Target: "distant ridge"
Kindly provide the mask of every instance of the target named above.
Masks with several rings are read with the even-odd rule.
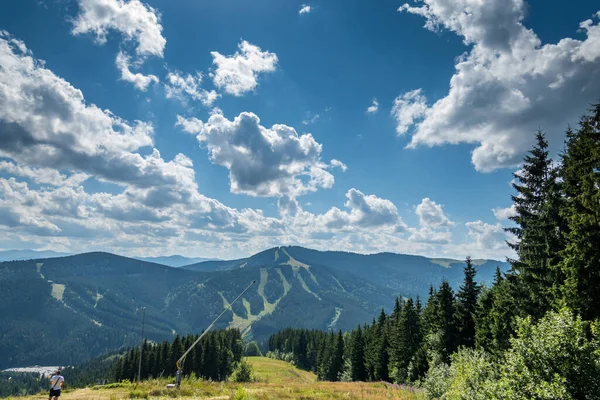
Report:
[[[0,251],[0,262],[39,259],[43,259],[61,257],[75,255],[76,253],[62,252],[58,252],[49,250],[14,249],[16,250],[4,250]],[[131,258],[161,264],[173,267],[178,267],[208,261],[220,260],[215,258],[191,257],[186,257],[179,255],[172,255],[168,256],[146,257],[128,257]],[[84,253],[77,253],[78,254],[86,254]]]

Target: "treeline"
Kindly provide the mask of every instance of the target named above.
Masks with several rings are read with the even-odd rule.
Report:
[[[16,395],[21,396],[36,394],[48,387],[48,380],[44,377],[37,373],[24,373],[0,372],[0,398],[3,398]]]
[[[595,399],[600,390],[600,105],[596,105],[590,114],[582,117],[577,130],[568,129],[563,152],[558,163],[549,158],[548,143],[543,133],[538,132],[535,145],[525,158],[521,167],[514,175],[514,214],[510,218],[514,225],[506,230],[513,236],[509,244],[518,256],[510,261],[512,268],[507,274],[497,273],[491,288],[479,287],[475,278],[476,271],[468,257],[466,261],[464,282],[456,293],[446,281],[439,288],[431,289],[427,303],[422,308],[419,299],[397,300],[394,310],[389,316],[382,312],[377,320],[345,334],[286,329],[269,339],[269,355],[290,360],[328,380],[389,380],[399,383],[423,384],[432,398],[459,399],[488,398],[535,399]]]
[[[197,376],[215,381],[223,381],[231,375],[244,353],[244,346],[240,331],[235,329],[208,332],[186,357],[183,367],[183,374],[189,374],[193,373]],[[167,341],[155,344],[144,342],[142,348],[141,380],[159,377],[174,376],[177,370],[176,362],[198,337],[198,335],[189,335],[184,337],[176,336],[172,342]],[[126,379],[132,381],[137,378],[140,358],[140,347],[127,351],[124,356],[118,358],[115,365],[113,376],[117,382]]]

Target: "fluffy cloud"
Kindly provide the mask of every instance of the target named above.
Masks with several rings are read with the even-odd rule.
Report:
[[[416,208],[416,215],[419,217],[420,225],[424,227],[430,227],[434,228],[447,227],[454,225],[454,223],[447,218],[443,211],[442,206],[436,203],[428,198],[424,198],[420,204]]]
[[[162,27],[159,16],[156,10],[138,0],[78,0],[80,12],[74,21],[72,33],[76,35],[92,33],[96,35],[96,41],[102,45],[106,42],[109,31],[119,32],[125,40],[135,42],[137,56],[157,56],[162,58],[167,39],[162,36]]]
[[[239,50],[233,56],[225,56],[215,51],[211,52],[216,70],[211,75],[215,86],[229,94],[236,96],[240,96],[247,92],[255,89],[258,84],[258,74],[275,71],[278,61],[277,55],[268,51],[263,51],[257,46],[243,40],[238,46]]]
[[[505,208],[496,208],[492,210],[493,213],[495,217],[499,220],[507,220],[511,217],[516,215],[516,209],[514,204],[509,207]]]
[[[132,65],[129,57],[124,51],[119,52],[116,59],[116,65],[121,75],[122,80],[132,83],[137,90],[146,91],[150,83],[158,83],[159,79],[154,75],[130,71],[132,66],[139,68],[148,56],[163,57],[166,40],[162,35],[162,26],[160,22],[160,17],[155,9],[137,0],[78,0],[79,8],[79,13],[73,23],[72,34],[79,35],[91,33],[96,35],[96,43],[105,44],[109,31],[115,31],[121,34],[125,43],[134,42],[137,59]]]
[[[119,52],[116,59],[116,65],[121,73],[121,79],[125,81],[129,82],[133,84],[135,88],[141,91],[146,91],[148,87],[151,83],[158,83],[159,79],[154,75],[144,75],[140,73],[135,73],[131,72],[130,67],[130,61],[128,56],[122,52]]]
[[[465,45],[472,45],[471,50],[457,58],[456,71],[450,82],[450,90],[447,96],[427,107],[424,97],[401,98],[399,110],[406,112],[394,113],[398,121],[398,133],[405,133],[410,126],[422,118],[415,127],[410,146],[426,145],[431,146],[447,143],[472,143],[477,145],[472,154],[472,162],[477,170],[486,171],[517,164],[532,143],[536,129],[540,126],[549,132],[552,142],[559,143],[567,123],[575,121],[581,111],[596,99],[600,85],[600,30],[597,21],[590,19],[580,23],[580,28],[587,36],[585,40],[563,39],[556,44],[543,44],[534,32],[523,25],[526,8],[524,0],[493,0],[484,2],[477,0],[422,0],[419,6],[404,5],[398,10],[422,16],[426,19],[425,28],[432,30],[447,29],[462,37]]]
[[[331,167],[336,167],[340,168],[343,172],[346,172],[348,168],[347,165],[340,161],[335,159],[332,159],[330,163]]]
[[[206,123],[195,118],[188,119],[178,116],[177,122],[186,132],[197,134],[197,140],[207,147],[211,161],[230,170],[230,188],[232,193],[240,193],[256,196],[273,196],[290,195],[294,197],[322,188],[330,188],[334,182],[334,176],[326,170],[330,167],[321,161],[322,145],[315,141],[311,134],[298,134],[292,127],[277,124],[268,129],[260,124],[260,119],[253,113],[243,112],[231,121],[215,110]]]
[[[298,13],[301,15],[303,14],[307,14],[311,12],[311,7],[310,5],[302,4],[301,8]]]
[[[368,107],[366,112],[369,114],[373,114],[377,113],[379,107],[379,103],[377,99],[375,97],[372,101],[372,102],[371,106]]]
[[[123,185],[130,185],[145,192],[149,200],[161,196],[175,198],[171,193],[176,193],[180,201],[184,201],[197,191],[191,161],[181,154],[168,162],[162,159],[156,148],[147,157],[135,152],[153,145],[153,127],[139,120],[132,124],[117,117],[107,110],[102,110],[94,105],[87,105],[81,92],[53,73],[32,57],[23,44],[2,34],[0,38],[0,118],[0,155],[30,167],[74,171],[94,176],[99,179]]]
[[[395,98],[391,113],[397,121],[397,126],[396,130],[399,135],[406,133],[410,126],[414,124],[418,120],[424,116],[428,108],[426,102],[426,98],[421,93],[421,89],[417,89],[406,93]]]
[[[206,106],[211,106],[218,97],[218,95],[214,90],[210,91],[201,88],[201,85],[203,77],[199,72],[194,75],[188,74],[184,76],[177,71],[171,72],[167,75],[167,84],[165,84],[166,98],[176,98],[185,103],[185,96],[189,96],[193,101],[199,101]]]
[[[473,240],[478,249],[493,250],[502,249],[506,249],[506,241],[510,239],[510,235],[507,234],[500,223],[493,225],[479,221],[468,222],[465,224],[469,231],[468,234]]]
[[[10,175],[24,177],[38,184],[45,184],[55,186],[65,186],[69,187],[78,186],[89,178],[89,175],[82,173],[78,173],[67,176],[52,168],[34,168],[24,165],[20,165],[7,161],[0,161],[0,172],[4,172]]]

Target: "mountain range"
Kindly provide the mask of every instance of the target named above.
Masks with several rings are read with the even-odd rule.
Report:
[[[35,364],[71,365],[120,347],[139,344],[141,336],[141,309],[145,307],[145,337],[155,341],[173,338],[175,334],[199,333],[252,281],[257,282],[217,324],[217,328],[233,327],[241,329],[246,339],[263,342],[273,333],[285,327],[301,327],[313,329],[349,329],[372,319],[382,307],[389,311],[396,296],[409,297],[419,296],[425,301],[430,286],[447,279],[456,290],[462,281],[464,263],[456,260],[438,259],[389,253],[366,255],[345,252],[317,251],[300,247],[276,247],[243,259],[226,261],[211,260],[176,268],[156,263],[99,252],[51,258],[4,262],[0,263],[0,355],[0,368],[27,366]],[[479,282],[491,282],[497,265],[504,271],[508,269],[507,263],[490,260],[476,260]]]
[[[0,262],[7,261],[25,260],[40,259],[62,257],[72,255],[72,253],[58,252],[47,250],[38,251],[36,250],[22,249],[24,250],[6,250],[0,251]],[[205,261],[218,260],[214,258],[186,257],[178,255],[173,255],[169,256],[147,257],[132,257],[140,260],[157,263],[173,267],[179,267],[191,264],[199,263]]]

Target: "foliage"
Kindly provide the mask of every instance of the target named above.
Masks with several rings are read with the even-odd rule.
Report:
[[[246,344],[244,355],[247,356],[261,356],[263,355],[256,341],[253,341]]]
[[[241,383],[254,381],[254,375],[252,367],[246,360],[242,359],[238,364],[232,375],[232,381]]]

